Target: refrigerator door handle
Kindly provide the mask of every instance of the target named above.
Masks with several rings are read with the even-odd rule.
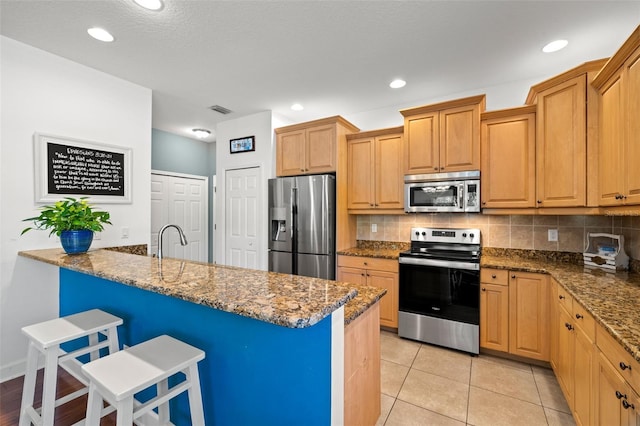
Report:
[[[297,275],[298,273],[298,269],[297,260],[295,255],[298,251],[297,240],[297,216],[298,194],[297,187],[293,186],[291,189],[290,200],[290,230],[291,228],[290,235],[292,246],[292,274]]]

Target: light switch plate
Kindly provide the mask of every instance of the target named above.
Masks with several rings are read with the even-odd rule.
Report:
[[[558,230],[556,229],[549,229],[548,232],[548,241],[553,242],[557,242],[558,240]]]
[[[373,233],[377,233],[377,224],[371,224],[371,232]]]

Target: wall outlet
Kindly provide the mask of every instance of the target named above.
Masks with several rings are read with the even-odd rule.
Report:
[[[548,232],[548,241],[553,242],[557,242],[558,240],[558,230],[556,229],[549,229]]]
[[[127,227],[123,227],[121,233],[122,240],[123,239],[127,239],[129,236],[129,228]]]
[[[371,224],[371,232],[373,233],[377,233],[377,224]]]

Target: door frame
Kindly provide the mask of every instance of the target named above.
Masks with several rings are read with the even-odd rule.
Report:
[[[210,257],[210,241],[211,235],[209,234],[211,217],[209,207],[209,177],[207,176],[189,174],[159,170],[151,169],[151,175],[159,175],[189,179],[198,180],[203,181],[205,190],[204,193],[204,200],[203,205],[206,219],[204,225],[206,256],[208,260]],[[149,245],[149,250],[151,250],[151,242]],[[215,193],[214,198],[215,200]]]

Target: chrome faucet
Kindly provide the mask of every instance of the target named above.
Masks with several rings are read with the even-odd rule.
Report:
[[[162,251],[163,244],[162,240],[164,231],[168,228],[171,227],[175,228],[178,231],[180,239],[180,243],[183,247],[188,244],[186,237],[182,229],[178,225],[172,224],[167,224],[162,227],[159,232],[158,237],[158,246],[157,257],[161,260],[163,256]]]

